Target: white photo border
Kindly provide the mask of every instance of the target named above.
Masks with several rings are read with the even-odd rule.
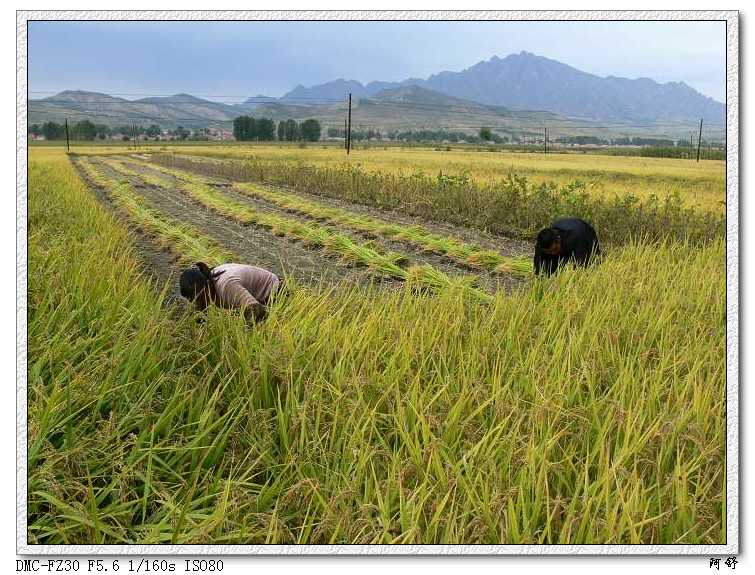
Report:
[[[16,298],[16,512],[16,553],[31,555],[328,555],[706,555],[710,556],[735,555],[739,552],[739,171],[739,11],[493,11],[489,10],[469,11],[164,11],[17,11],[17,66],[16,103],[17,107],[16,172],[17,189],[16,238],[17,293]],[[387,20],[502,20],[569,20],[638,21],[713,20],[726,22],[726,223],[727,227],[726,304],[727,329],[726,398],[727,409],[726,458],[726,543],[722,545],[618,545],[606,544],[584,545],[472,545],[460,544],[438,545],[79,545],[29,545],[27,538],[27,297],[28,280],[27,259],[27,108],[28,22],[37,20],[217,20],[295,21],[300,20]]]

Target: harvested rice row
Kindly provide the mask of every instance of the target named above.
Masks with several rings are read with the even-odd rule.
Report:
[[[157,187],[163,187],[169,184],[169,183],[166,179],[147,172],[138,172],[130,168],[122,161],[110,158],[100,160],[106,165],[112,169],[124,175],[140,179],[150,185]]]
[[[235,259],[237,255],[223,247],[203,234],[199,230],[164,215],[144,204],[129,182],[125,181],[116,182],[107,178],[98,166],[88,160],[79,162],[82,169],[94,183],[106,189],[115,204],[126,213],[135,225],[149,233],[154,234],[160,245],[169,249],[184,263],[204,261],[213,266]]]
[[[255,210],[248,205],[233,201],[205,183],[200,177],[187,176],[181,173],[176,175],[185,183],[180,187],[204,206],[241,223],[258,225],[269,229],[276,235],[300,240],[306,245],[318,247],[329,253],[339,256],[344,263],[363,265],[381,275],[404,281],[417,288],[436,290],[447,288],[459,288],[467,290],[477,299],[484,301],[490,300],[490,296],[482,291],[473,287],[476,280],[476,276],[466,276],[453,278],[429,265],[418,265],[405,268],[401,266],[407,262],[406,256],[395,252],[381,253],[366,243],[356,243],[346,235],[331,231],[319,226],[313,226],[301,221]]]
[[[408,260],[405,255],[393,252],[380,253],[368,244],[355,242],[347,235],[335,232],[294,219],[257,211],[248,205],[234,201],[206,184],[192,183],[186,182],[181,188],[206,207],[242,223],[254,224],[270,229],[275,235],[294,238],[338,256],[346,263],[364,265],[382,275],[405,281],[419,288],[435,290],[458,287],[469,290],[477,299],[488,300],[489,295],[473,287],[476,280],[476,276],[468,276],[453,278],[429,265],[415,265],[406,269],[400,266]]]
[[[402,226],[377,218],[356,214],[337,208],[333,208],[314,201],[306,200],[297,195],[262,188],[252,183],[235,183],[233,188],[247,195],[255,197],[274,204],[286,210],[338,225],[377,237],[381,236],[394,240],[405,241],[415,245],[426,251],[443,255],[468,266],[526,278],[533,272],[530,258],[505,256],[496,251],[485,249],[477,245],[463,242],[454,238],[433,233],[421,225]],[[207,180],[184,171],[153,165],[157,170],[188,182],[202,183]]]
[[[83,158],[75,164],[80,168],[93,183],[99,187],[107,189],[111,187],[112,182],[106,178],[100,170],[94,166],[89,158]]]
[[[203,205],[225,216],[245,224],[254,224],[269,228],[275,235],[293,237],[302,241],[305,245],[323,248],[326,252],[339,256],[346,264],[360,264],[365,265],[385,275],[403,279],[406,271],[400,265],[408,260],[404,255],[396,253],[381,254],[366,245],[356,243],[343,234],[334,234],[321,227],[310,226],[298,220],[259,213],[247,206],[226,200],[211,188],[202,184],[184,183],[182,188]],[[121,163],[112,161],[107,164],[116,171],[126,176],[141,177],[140,173],[131,170]],[[165,187],[165,181],[158,184]]]

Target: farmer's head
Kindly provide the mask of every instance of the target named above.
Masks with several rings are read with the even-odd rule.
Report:
[[[181,295],[185,298],[194,303],[200,309],[205,309],[208,305],[212,296],[212,276],[211,271],[207,265],[202,262],[198,263],[182,272],[179,283]]]
[[[539,232],[537,238],[537,245],[544,254],[555,256],[560,255],[561,251],[561,238],[558,230],[551,228],[545,228]]]

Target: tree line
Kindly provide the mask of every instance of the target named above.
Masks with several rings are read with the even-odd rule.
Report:
[[[239,141],[272,141],[276,139],[283,141],[319,141],[321,134],[321,125],[316,119],[309,119],[299,123],[292,119],[282,120],[276,124],[274,120],[267,118],[256,118],[249,116],[239,116],[233,120],[233,134],[235,139]]]
[[[89,141],[99,139],[105,139],[119,134],[128,140],[135,132],[141,136],[155,138],[161,135],[163,131],[159,125],[153,124],[146,127],[129,125],[111,127],[105,124],[96,124],[88,120],[83,120],[75,123],[69,123],[69,138],[73,140],[80,140]],[[28,133],[34,136],[42,136],[47,140],[60,140],[65,139],[65,124],[50,121],[40,124],[33,124],[29,126]],[[176,130],[169,131],[170,134],[179,137],[183,134],[190,135],[190,131],[179,126]]]
[[[107,125],[101,124],[96,124],[88,120],[83,120],[75,123],[69,124],[69,138],[76,140],[94,140],[98,138],[104,139],[112,133],[111,129]],[[40,124],[33,124],[29,126],[29,134],[36,136],[43,136],[48,140],[56,140],[65,139],[65,125],[50,121]]]
[[[267,118],[255,118],[248,116],[240,116],[233,121],[233,134],[235,139],[241,141],[272,141],[276,139],[283,141],[316,141],[320,139],[321,127],[317,120],[311,119],[299,123],[291,119],[278,122]],[[158,124],[152,124],[146,127],[138,125],[128,125],[111,127],[104,124],[96,124],[87,119],[74,123],[69,123],[69,139],[79,141],[90,141],[109,138],[120,135],[126,140],[130,139],[135,133],[140,136],[150,138],[157,138],[165,132]],[[49,121],[41,124],[33,124],[29,126],[28,133],[33,136],[42,136],[47,140],[64,140],[66,136],[65,131],[65,124]],[[197,139],[207,139],[209,135],[206,127],[192,130],[179,126],[164,133],[178,140]]]

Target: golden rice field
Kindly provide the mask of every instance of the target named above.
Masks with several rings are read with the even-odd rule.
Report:
[[[628,157],[576,153],[547,155],[532,153],[467,151],[454,148],[450,152],[431,148],[403,147],[357,146],[347,157],[343,149],[310,145],[305,149],[294,146],[260,145],[250,146],[188,146],[180,148],[182,153],[221,157],[242,158],[252,155],[295,162],[304,162],[322,165],[357,164],[368,170],[410,174],[420,170],[433,176],[440,172],[451,174],[467,172],[477,179],[484,180],[503,179],[510,170],[524,176],[534,183],[553,181],[562,184],[578,179],[585,181],[594,194],[622,194],[631,193],[643,198],[653,194],[663,196],[677,190],[689,205],[711,209],[721,209],[725,200],[725,161],[706,160],[699,163],[684,159]]]
[[[380,194],[360,205],[337,193],[307,194],[305,173],[300,187],[238,179],[234,170],[213,169],[212,157],[240,163],[248,154],[325,166],[344,162],[343,151],[313,147],[175,146],[175,151],[203,161],[196,164],[165,154],[131,154],[127,148],[96,146],[68,156],[58,148],[29,149],[28,371],[28,537],[30,543],[241,543],[689,544],[726,542],[725,387],[726,347],[725,242],[718,228],[693,244],[675,237],[608,245],[600,265],[543,279],[531,276],[529,241],[420,215],[444,213],[446,202],[465,197],[454,188],[432,197],[438,203],[411,215],[380,207]],[[723,163],[655,159],[372,148],[355,151],[349,160],[376,172],[470,170],[474,178],[502,178],[511,167],[530,178],[553,178],[566,185],[575,178],[594,178],[600,188],[649,195],[676,186],[687,202],[713,206],[723,198]],[[230,259],[264,266],[287,276],[293,287],[290,297],[274,303],[264,323],[248,326],[237,312],[213,309],[202,319],[175,297],[177,272],[198,258],[213,265]]]
[[[549,155],[506,151],[489,152],[456,148],[446,151],[443,146],[411,147],[367,145],[358,144],[347,157],[343,149],[332,145],[308,144],[305,149],[293,144],[239,144],[235,143],[207,144],[198,143],[180,144],[150,142],[142,148],[147,150],[164,149],[207,157],[242,159],[252,156],[325,166],[358,165],[369,171],[411,174],[420,171],[429,175],[469,173],[475,179],[486,181],[503,179],[511,170],[535,183],[552,181],[562,185],[578,179],[585,182],[592,193],[601,195],[630,194],[645,198],[653,194],[662,197],[677,191],[688,205],[711,210],[724,211],[726,181],[725,160],[704,160],[698,163],[687,159],[637,157],[574,153],[554,153]],[[85,153],[105,154],[123,151],[124,146],[78,146],[74,148]]]

